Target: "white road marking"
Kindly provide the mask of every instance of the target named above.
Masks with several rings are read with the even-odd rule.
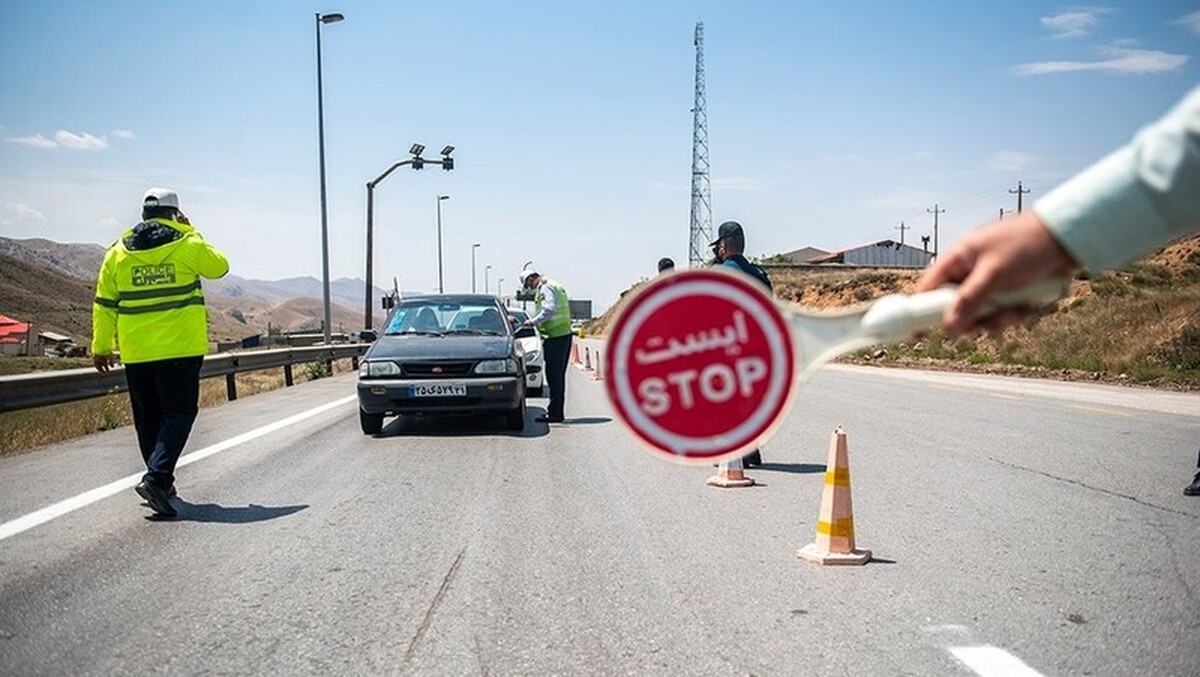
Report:
[[[982,677],[1041,677],[1041,674],[1016,657],[1000,648],[985,645],[983,646],[970,646],[950,647],[946,648],[954,657],[968,668]]]
[[[80,508],[85,507],[124,490],[134,487],[141,479],[144,473],[137,473],[83,493],[0,525],[0,541],[28,530]],[[183,456],[178,460],[177,467],[185,466],[260,437],[285,428],[299,422],[356,400],[358,395],[350,395],[250,431]]]

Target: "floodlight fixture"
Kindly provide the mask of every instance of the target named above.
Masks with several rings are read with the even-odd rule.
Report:
[[[441,156],[448,157],[455,149],[455,147],[451,145],[446,145],[441,151]]]
[[[417,156],[421,155],[425,149],[423,145],[418,143],[414,143],[410,148],[410,154]]]

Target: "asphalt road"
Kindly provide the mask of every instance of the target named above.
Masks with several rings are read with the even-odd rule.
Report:
[[[751,471],[759,487],[724,491],[704,485],[711,468],[675,467],[640,451],[612,416],[600,384],[572,368],[565,426],[530,423],[522,436],[505,433],[500,420],[390,423],[380,438],[362,436],[352,400],[353,376],[328,379],[203,410],[188,449],[210,454],[179,470],[180,520],[151,521],[128,483],[141,465],[130,429],[105,432],[65,445],[0,459],[0,672],[6,675],[147,673],[360,674],[989,674],[1200,675],[1200,499],[1182,496],[1200,445],[1200,397],[1101,386],[832,366],[807,384],[785,426],[762,451],[768,466]],[[857,541],[878,559],[862,568],[826,568],[799,561],[794,552],[813,540],[829,437],[838,424],[849,433]],[[79,507],[36,525],[29,517],[62,500]],[[116,481],[105,498],[74,498]]]

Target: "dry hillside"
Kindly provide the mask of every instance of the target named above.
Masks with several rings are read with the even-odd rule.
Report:
[[[70,335],[80,346],[90,343],[92,302],[94,295],[94,284],[61,273],[48,267],[0,254],[0,313],[25,322],[33,322],[35,328]],[[238,299],[209,295],[206,299],[210,317],[210,338],[215,341],[235,340],[248,336],[267,333],[268,324],[286,332],[319,331],[323,314],[323,305],[321,299],[299,298],[277,303],[255,299]],[[331,309],[333,330],[358,330],[362,322],[362,312],[334,303]]]
[[[848,359],[909,365],[1140,382],[1174,387],[1200,388],[1200,237],[1192,237],[1169,246],[1124,269],[1095,276],[1082,272],[1072,283],[1070,293],[1054,309],[997,335],[949,338],[937,330],[924,340],[863,352]],[[891,293],[912,291],[920,272],[874,269],[824,269],[809,267],[768,267],[778,299],[796,308],[830,308],[857,304]],[[630,293],[590,326],[591,333],[603,334]]]

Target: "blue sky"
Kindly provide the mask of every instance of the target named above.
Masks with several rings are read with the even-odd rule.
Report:
[[[436,288],[436,195],[450,194],[442,209],[446,290],[471,289],[471,243],[479,242],[477,280],[511,292],[517,272],[527,259],[602,310],[635,280],[652,275],[661,255],[686,263],[689,219],[695,21],[704,20],[714,225],[735,218],[746,226],[750,255],[772,254],[811,245],[831,249],[896,236],[904,219],[910,243],[931,232],[931,206],[941,205],[941,247],[1016,204],[1009,191],[1023,180],[1032,200],[1125,141],[1200,81],[1200,2],[1112,2],[1086,6],[1043,2],[505,2],[386,2],[80,1],[6,2],[0,46],[0,236],[106,244],[138,218],[141,192],[151,184],[175,187],[195,226],[229,255],[235,274],[262,279],[321,274],[314,13],[342,11],[347,21],[322,28],[332,277],[363,277],[365,251],[365,183],[422,142],[432,155],[445,144],[457,146],[455,171],[400,169],[376,189],[376,281],[414,291]]]

